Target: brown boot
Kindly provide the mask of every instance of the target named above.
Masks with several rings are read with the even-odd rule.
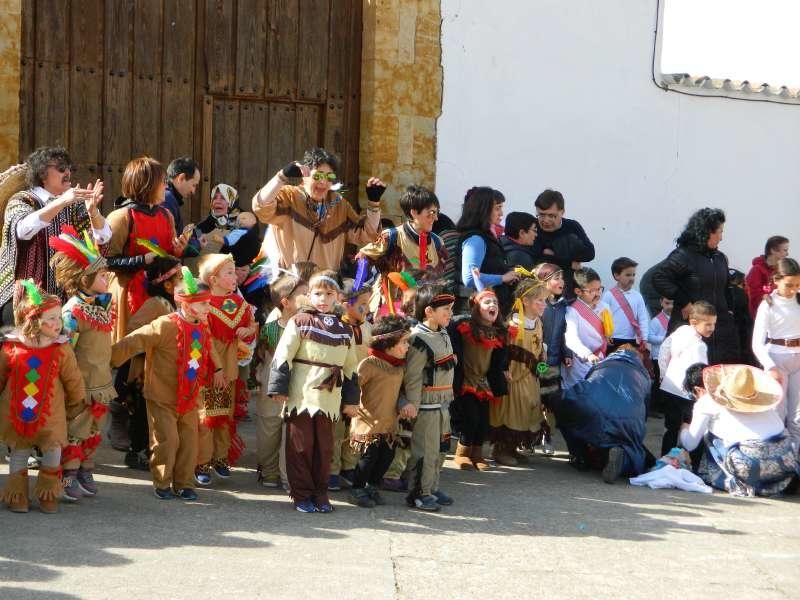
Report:
[[[10,511],[18,513],[27,513],[29,510],[29,499],[28,476],[27,468],[23,470],[9,475],[2,496],[3,500]]]
[[[507,443],[499,442],[493,445],[493,456],[496,462],[505,466],[517,466],[519,462],[513,454],[513,451]]]
[[[59,500],[63,492],[62,477],[62,472],[61,468],[49,468],[41,467],[37,478],[36,489],[36,494],[39,500],[39,506],[42,513],[49,514],[57,513]]]
[[[480,471],[486,471],[492,468],[483,458],[482,445],[470,446],[471,450],[471,460],[475,468]]]
[[[471,459],[471,447],[465,446],[458,442],[454,458],[454,462],[459,469],[464,470],[473,470],[474,466]]]

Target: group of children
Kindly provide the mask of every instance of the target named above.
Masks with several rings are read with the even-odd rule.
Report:
[[[284,272],[269,284],[272,312],[261,327],[237,288],[242,283],[230,254],[207,254],[198,262],[198,277],[172,257],[157,257],[146,271],[147,299],[131,317],[125,337],[112,344],[115,317],[106,261],[90,238],[66,227],[52,240],[54,272],[70,299],[64,305],[29,281],[18,282],[15,304],[16,330],[6,333],[0,353],[1,411],[0,438],[11,448],[10,471],[2,497],[13,512],[29,510],[27,462],[34,446],[42,455],[36,494],[42,512],[55,512],[59,498],[71,501],[97,494],[93,460],[114,388],[111,368],[126,365],[128,384],[147,411],[136,451],[146,454],[157,498],[196,500],[195,485],[210,485],[213,475],[225,479],[242,449],[234,417],[235,392],[251,358],[259,387],[255,402],[258,481],[266,488],[286,487],[299,513],[332,512],[329,491],[348,483],[353,504],[369,508],[385,503],[379,489],[406,490],[408,506],[431,512],[455,502],[440,486],[441,467],[455,437],[454,463],[458,469],[485,471],[495,463],[512,466],[526,462],[533,449],[552,456],[552,431],[556,425],[549,405],[568,387],[585,378],[591,367],[623,344],[650,355],[666,424],[662,454],[676,445],[681,424],[691,419],[692,398],[682,385],[689,366],[707,361],[703,340],[713,333],[716,317],[713,306],[703,301],[693,303],[687,324],[666,335],[672,301],[661,299],[662,312],[650,319],[642,297],[634,288],[637,263],[623,256],[611,265],[615,286],[605,291],[598,272],[586,267],[574,271],[574,301],[566,301],[562,269],[546,262],[529,270],[520,265],[510,313],[505,316],[491,287],[473,294],[468,315],[452,316],[456,297],[437,278],[447,252],[432,229],[439,203],[430,191],[412,186],[400,201],[408,222],[384,232],[378,242],[362,249],[355,279],[343,279],[335,271]],[[764,343],[755,353],[768,371],[788,386],[790,432],[800,433],[800,343],[799,266],[791,259],[781,260],[776,272],[777,289],[759,308],[755,326]],[[486,442],[490,442],[493,461],[483,455]]]

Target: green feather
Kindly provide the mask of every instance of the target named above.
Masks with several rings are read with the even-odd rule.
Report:
[[[155,244],[149,240],[142,238],[136,238],[136,243],[146,248],[151,252],[162,258],[168,256],[167,252],[162,249],[156,244]]]
[[[41,305],[43,301],[40,290],[36,284],[33,279],[25,279],[20,282],[25,289],[28,297],[31,303],[35,306]]]
[[[417,288],[418,284],[411,274],[403,270],[400,274],[403,280],[407,283],[410,288]]]
[[[194,276],[190,269],[186,266],[183,266],[181,270],[182,270],[184,286],[186,291],[189,295],[194,295],[198,293],[198,285]]]

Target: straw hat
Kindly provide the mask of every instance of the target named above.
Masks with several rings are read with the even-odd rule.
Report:
[[[703,380],[706,390],[717,403],[734,412],[749,413],[763,412],[772,409],[781,401],[783,394],[782,386],[762,370],[746,365],[716,365],[703,369]]]
[[[9,168],[0,174],[0,214],[4,213],[7,202],[14,194],[27,188],[26,179],[27,170],[28,170],[27,164],[23,163]]]

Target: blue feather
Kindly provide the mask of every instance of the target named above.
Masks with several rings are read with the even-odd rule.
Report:
[[[358,259],[357,269],[354,280],[353,287],[354,292],[362,288],[367,278],[369,270],[369,265],[367,259],[363,257]]]

